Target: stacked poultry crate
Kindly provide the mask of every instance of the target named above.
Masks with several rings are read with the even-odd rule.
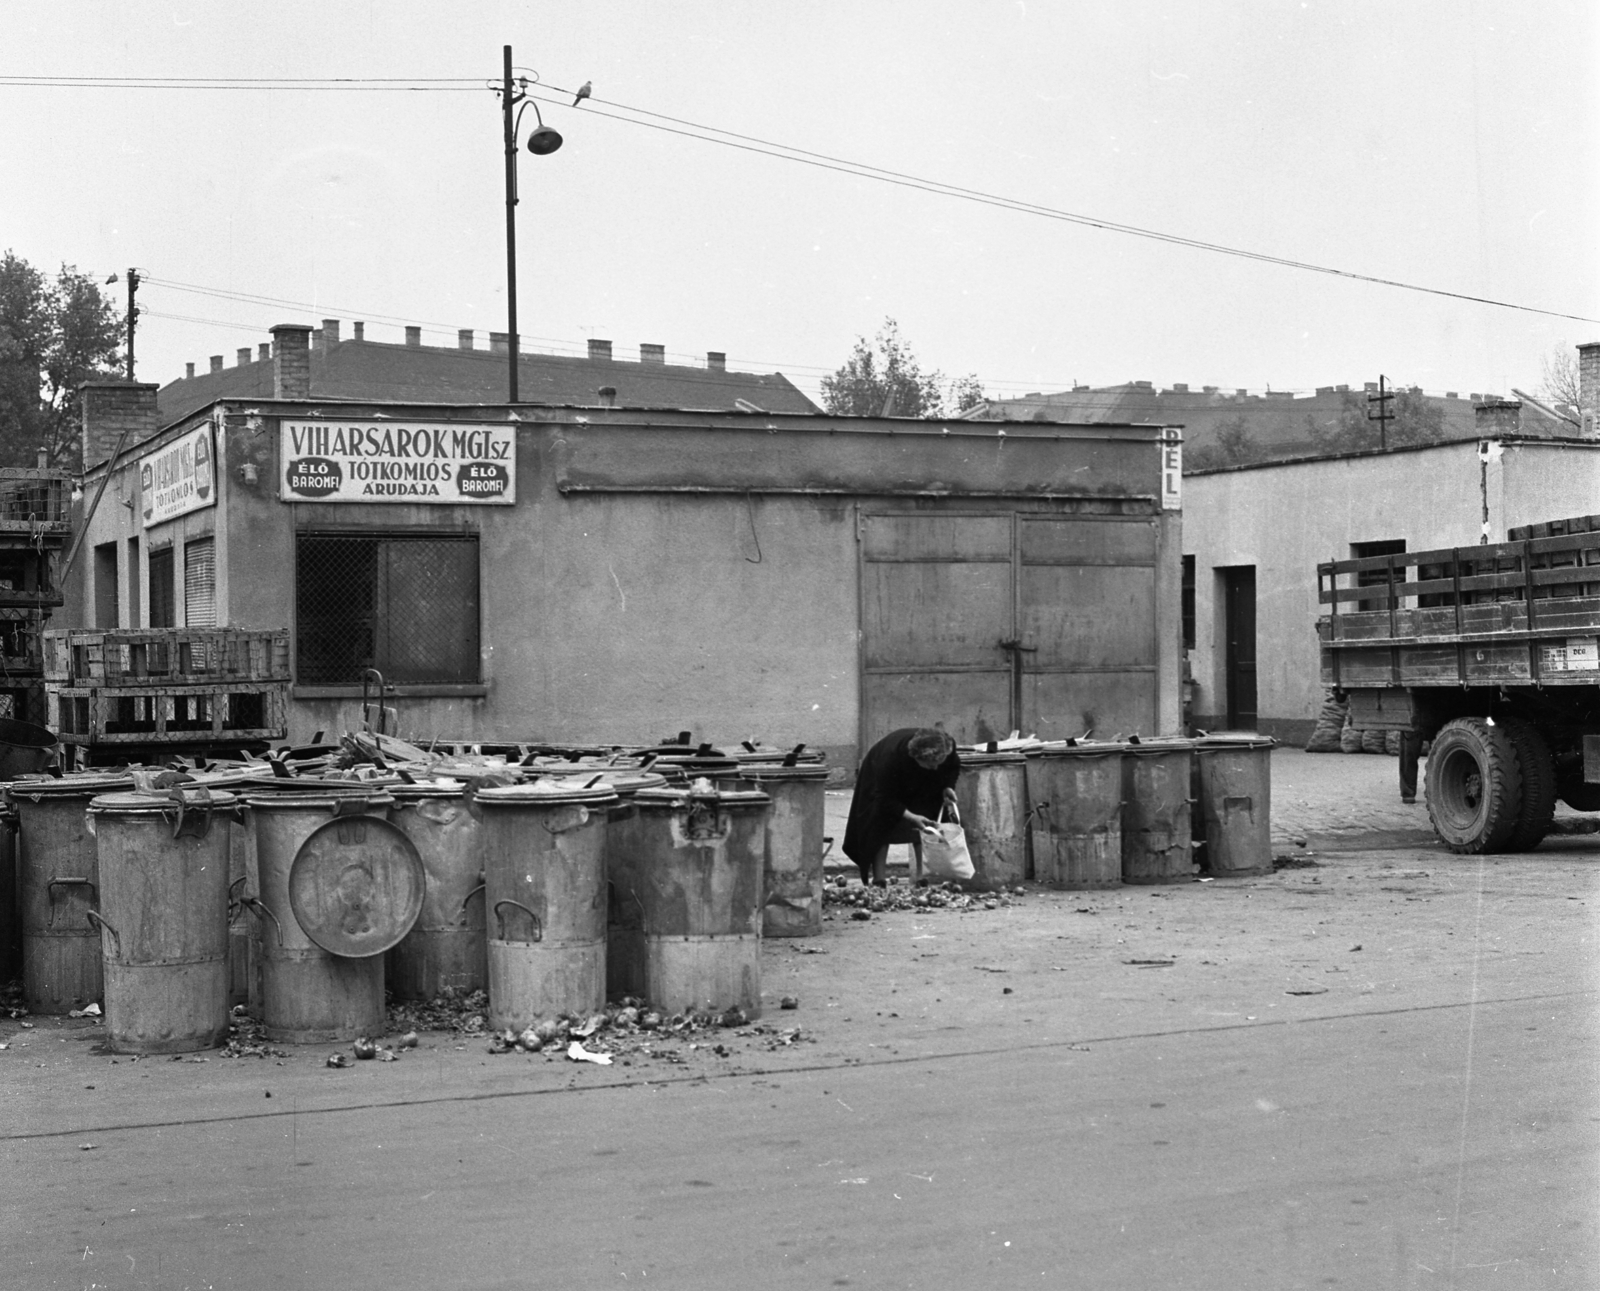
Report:
[[[52,609],[64,603],[62,594],[55,584],[55,561],[71,535],[67,505],[70,476],[64,471],[24,468],[0,468],[0,717],[40,724],[46,721],[45,679],[43,672],[42,635]]]
[[[49,723],[63,743],[91,750],[100,748],[237,746],[286,736],[289,671],[288,630],[252,631],[230,628],[94,629],[51,630],[44,633],[44,670],[48,685]]]

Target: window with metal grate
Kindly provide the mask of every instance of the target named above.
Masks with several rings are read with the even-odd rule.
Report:
[[[189,627],[213,627],[217,626],[215,550],[214,539],[210,536],[189,541],[184,549],[185,625]]]
[[[296,680],[303,685],[358,684],[363,668],[377,668],[388,682],[398,684],[473,684],[479,681],[479,557],[477,536],[397,533],[357,534],[301,532],[296,543]]]

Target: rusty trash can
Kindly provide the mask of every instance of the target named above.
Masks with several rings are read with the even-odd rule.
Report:
[[[1122,743],[1114,742],[1088,743],[1069,741],[1062,743],[1048,742],[1027,752],[1028,815],[1032,873],[1036,881],[1056,889],[1083,889],[1119,886],[1122,881]]]
[[[763,935],[767,937],[798,937],[822,934],[822,891],[824,876],[825,787],[830,773],[824,762],[792,763],[742,760],[741,777],[773,800],[766,831],[763,877]]]
[[[1194,741],[1180,738],[1156,738],[1139,741],[1130,740],[1123,749],[1122,881],[1127,884],[1160,884],[1186,881],[1193,876],[1191,817],[1191,776]]]
[[[771,799],[763,792],[702,778],[690,785],[640,790],[634,798],[637,814],[613,844],[608,863],[612,896],[608,975],[613,997],[638,996],[670,1014],[740,1008],[752,1019],[761,1009],[760,960],[763,915],[762,882]]]
[[[960,749],[961,773],[956,785],[957,804],[975,874],[964,886],[979,891],[1004,890],[1023,882],[1028,875],[1028,796],[1026,759],[1022,753],[1008,751],[994,752]]]
[[[86,916],[95,905],[98,882],[98,860],[95,840],[89,831],[88,805],[97,795],[134,789],[130,776],[91,772],[60,777],[19,780],[6,785],[6,797],[18,812],[17,856],[24,998],[30,1013],[63,1014],[102,999],[103,969],[99,935]]]
[[[268,1039],[297,1044],[322,1043],[382,1034],[386,1026],[383,953],[401,941],[421,913],[425,875],[415,847],[401,830],[386,819],[393,795],[355,782],[309,782],[296,791],[252,794],[246,801],[259,895],[246,901],[259,916],[256,930],[260,951],[262,1020]]]
[[[228,1022],[230,823],[236,813],[234,794],[201,788],[176,788],[167,793],[123,792],[97,796],[88,804],[98,850],[98,906],[86,915],[99,931],[103,960],[105,1021],[108,1047],[113,1052],[143,1054],[178,1053],[216,1047],[227,1038]]]
[[[599,776],[561,777],[481,790],[476,798],[482,821],[490,1026],[518,1029],[563,1013],[592,1013],[604,1007],[606,994],[607,913],[605,875],[608,811],[619,800],[615,790]]]
[[[431,1001],[447,988],[461,995],[488,988],[482,830],[464,781],[450,777],[389,786],[396,803],[392,819],[417,848],[426,877],[421,913],[415,925],[398,945],[388,951],[385,967],[387,990],[397,999]]]
[[[1195,837],[1204,843],[1203,853],[1209,873],[1216,877],[1246,877],[1273,872],[1270,817],[1271,805],[1271,752],[1276,740],[1250,732],[1224,732],[1205,735],[1196,742],[1195,755],[1197,769],[1199,817]]]

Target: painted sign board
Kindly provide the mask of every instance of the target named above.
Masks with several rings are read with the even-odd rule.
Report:
[[[143,527],[149,528],[185,514],[216,504],[217,495],[214,446],[211,424],[207,423],[172,441],[139,460],[139,476]]]
[[[280,424],[280,499],[287,502],[429,503],[503,505],[515,503],[516,426],[503,424],[378,421],[284,420]]]
[[[1182,450],[1181,427],[1164,427],[1159,445],[1161,456],[1161,509],[1181,509],[1182,469]]]

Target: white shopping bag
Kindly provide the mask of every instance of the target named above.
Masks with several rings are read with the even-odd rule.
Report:
[[[975,872],[964,833],[958,819],[945,820],[946,808],[941,808],[938,820],[933,827],[922,832],[922,853],[924,877],[932,881],[947,881],[966,882],[974,877]]]

